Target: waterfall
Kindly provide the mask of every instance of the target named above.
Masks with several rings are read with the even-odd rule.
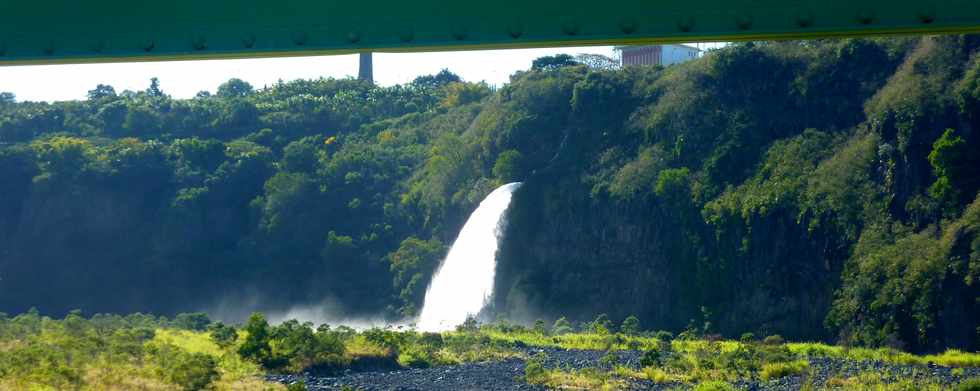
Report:
[[[505,213],[510,203],[512,194],[522,183],[517,182],[507,184],[496,189],[487,196],[469,217],[435,275],[427,291],[417,326],[422,331],[441,331],[451,329],[464,322],[467,316],[479,314],[492,295],[496,265],[496,255],[501,228],[506,224]]]

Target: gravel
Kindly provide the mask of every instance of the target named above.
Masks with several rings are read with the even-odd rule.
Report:
[[[500,361],[480,363],[472,363],[453,366],[380,372],[353,373],[331,378],[308,375],[271,375],[268,379],[286,384],[302,380],[306,383],[308,390],[341,390],[344,385],[357,390],[372,391],[389,390],[398,391],[507,390],[544,390],[545,388],[526,384],[520,378],[524,372],[525,362],[519,359],[508,359]]]
[[[286,384],[304,381],[310,391],[340,390],[346,386],[353,390],[374,391],[425,391],[506,390],[545,390],[545,388],[525,383],[522,379],[526,362],[518,357],[497,361],[420,369],[408,369],[389,371],[346,372],[335,376],[316,376],[312,374],[290,375],[269,375],[266,379]],[[832,358],[810,358],[811,382],[817,386],[823,386],[829,379],[853,377],[861,372],[872,371],[880,374],[889,381],[912,379],[937,381],[948,387],[968,378],[980,376],[980,368],[964,368],[962,374],[954,375],[951,368],[932,365],[915,365],[893,364],[877,361],[854,361]],[[545,367],[572,370],[588,368],[610,369],[614,363],[602,359],[606,352],[589,350],[566,350],[554,348],[523,348],[524,353],[529,357],[543,352],[549,357],[544,361]],[[776,391],[799,390],[804,382],[803,376],[790,376],[766,381],[746,379],[736,383],[737,388],[745,390]],[[636,369],[640,367],[641,351],[618,351],[610,353],[616,356],[615,363]],[[675,388],[680,384],[657,384],[644,380],[637,380],[629,384],[629,389],[642,390],[663,390]]]

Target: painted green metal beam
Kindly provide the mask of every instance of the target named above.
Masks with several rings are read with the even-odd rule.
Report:
[[[0,4],[0,65],[217,58],[267,57],[372,51],[416,51],[494,48],[798,38],[855,35],[964,32],[980,31],[980,0],[543,0],[450,1],[446,0],[168,0],[152,1],[130,0],[3,0]]]

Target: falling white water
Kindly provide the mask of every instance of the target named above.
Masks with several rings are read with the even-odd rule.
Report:
[[[516,182],[499,187],[487,196],[470,216],[463,227],[445,259],[437,271],[427,291],[417,327],[424,331],[438,331],[449,330],[464,322],[469,315],[476,315],[483,309],[492,294],[496,264],[496,256],[500,231],[505,222],[505,213],[510,203],[512,194],[522,183]]]

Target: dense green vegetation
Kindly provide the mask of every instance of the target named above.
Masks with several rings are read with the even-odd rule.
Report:
[[[891,349],[844,348],[816,343],[785,343],[778,335],[760,339],[748,334],[737,340],[713,340],[690,329],[674,338],[670,332],[643,332],[635,322],[614,326],[603,315],[574,331],[557,322],[554,327],[528,328],[503,322],[481,325],[471,321],[451,332],[435,333],[376,328],[359,331],[343,326],[316,325],[289,320],[277,325],[270,325],[258,312],[239,328],[212,322],[202,314],[181,314],[171,320],[142,314],[124,316],[100,314],[87,318],[74,311],[62,319],[51,319],[33,311],[13,317],[0,316],[0,389],[65,389],[88,390],[119,389],[170,390],[280,390],[286,387],[264,381],[263,374],[314,372],[324,375],[349,370],[422,368],[509,358],[528,360],[523,378],[527,382],[555,388],[619,390],[640,379],[684,389],[729,389],[740,380],[773,380],[789,376],[808,376],[810,359],[826,357],[865,361],[965,368],[980,368],[980,354],[950,350],[938,355],[919,356]],[[829,381],[825,388],[892,390],[941,388],[935,379],[915,377],[895,382],[870,369],[856,373],[843,373]],[[607,352],[595,366],[573,371],[546,365],[547,353],[529,356],[527,348],[593,349]],[[644,352],[639,369],[616,363],[615,352],[636,349]]]
[[[350,310],[376,314],[391,306],[390,312],[413,313],[432,271],[446,250],[436,234],[417,223],[425,219],[419,202],[408,202],[411,175],[426,163],[438,139],[449,139],[477,113],[473,103],[490,93],[482,84],[460,84],[457,76],[447,72],[420,78],[410,85],[380,88],[354,80],[319,80],[282,83],[257,92],[241,80],[230,80],[213,95],[203,93],[191,100],[174,100],[165,95],[155,81],[147,91],[115,93],[108,85],[93,89],[86,101],[52,103],[8,102],[0,106],[0,163],[4,179],[0,193],[0,275],[3,283],[0,310],[19,312],[33,306],[61,314],[75,307],[93,311],[170,313],[219,305],[225,297],[257,297],[266,308],[331,300]],[[468,212],[469,203],[460,202],[459,214]]]
[[[613,69],[580,65],[568,57],[543,58],[496,91],[445,72],[395,87],[379,87],[354,80],[299,80],[257,90],[237,79],[188,100],[171,99],[155,79],[147,90],[118,92],[101,84],[83,101],[50,103],[20,102],[5,94],[0,107],[0,312],[21,313],[33,306],[60,316],[77,307],[93,313],[148,311],[165,314],[207,309],[241,320],[252,310],[327,303],[340,314],[383,314],[391,319],[416,316],[430,277],[467,216],[487,193],[509,180],[526,182],[514,196],[507,235],[501,250],[494,311],[518,322],[568,315],[567,328],[607,311],[616,325],[633,313],[645,326],[670,330],[697,329],[701,335],[781,334],[795,340],[833,340],[874,347],[887,346],[919,352],[980,348],[980,199],[980,134],[980,39],[971,35],[916,38],[859,39],[737,44],[678,66]],[[301,338],[334,353],[292,360],[251,341],[215,340],[249,345],[247,356],[276,369],[343,361],[335,341],[315,334]]]
[[[975,350],[980,347],[980,288],[976,283],[980,262],[980,234],[975,216],[980,205],[980,138],[977,132],[977,37],[944,36],[918,39],[846,40],[743,44],[716,51],[695,62],[656,71],[629,69],[613,72],[587,72],[562,89],[569,109],[547,120],[568,135],[551,164],[530,175],[515,196],[499,272],[496,309],[517,319],[547,312],[584,320],[603,310],[616,320],[635,312],[644,323],[676,331],[694,324],[731,337],[747,332],[926,351],[952,346]],[[530,74],[520,81],[524,86],[535,82]],[[538,76],[553,84],[563,78]]]
[[[11,318],[0,313],[0,390],[100,390],[123,389],[160,390],[281,390],[282,386],[266,382],[258,376],[264,372],[261,367],[210,341],[207,335],[215,335],[216,331],[209,319],[201,314],[179,316],[172,320],[138,313],[126,316],[99,314],[86,318],[74,310],[62,319],[52,319],[31,311]]]

